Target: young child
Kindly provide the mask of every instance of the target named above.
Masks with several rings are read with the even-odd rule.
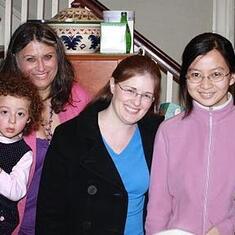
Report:
[[[32,161],[32,152],[29,146],[25,142],[22,137],[30,133],[31,130],[36,129],[41,117],[42,103],[37,90],[31,82],[27,79],[17,75],[17,76],[10,74],[0,74],[0,235],[10,235],[19,222],[19,217],[17,207],[17,201],[26,195],[28,178]]]

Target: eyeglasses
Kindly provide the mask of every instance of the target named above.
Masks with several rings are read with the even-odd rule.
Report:
[[[216,71],[212,73],[207,76],[203,76],[200,72],[192,72],[187,74],[186,77],[189,82],[194,83],[198,83],[202,82],[202,81],[205,77],[211,81],[212,82],[219,82],[221,81],[231,73],[229,72],[226,74],[222,72],[218,71]]]
[[[141,101],[145,102],[146,103],[151,103],[153,102],[155,98],[154,98],[153,94],[149,93],[144,93],[142,94],[137,92],[135,88],[130,87],[126,87],[126,88],[121,87],[119,83],[117,83],[117,84],[123,93],[128,97],[132,99],[136,98],[139,94],[141,97]]]

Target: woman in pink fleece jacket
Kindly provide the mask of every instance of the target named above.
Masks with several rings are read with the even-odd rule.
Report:
[[[182,68],[180,78],[180,96],[186,111],[164,122],[160,127],[156,136],[150,182],[149,199],[147,210],[146,229],[147,235],[152,235],[164,230],[185,231],[198,235],[234,235],[235,231],[235,117],[235,108],[232,95],[228,90],[235,81],[235,57],[232,45],[226,38],[214,33],[204,33],[193,38],[185,48],[182,58]]]
[[[61,41],[52,28],[45,24],[38,22],[28,22],[23,24],[14,32],[9,45],[7,55],[1,67],[1,71],[6,72],[10,70],[17,73],[22,73],[32,81],[38,89],[43,102],[44,108],[40,127],[38,131],[30,134],[24,139],[31,148],[33,152],[33,161],[29,181],[30,182],[26,198],[23,198],[18,204],[20,219],[20,223],[14,233],[20,235],[35,235],[36,204],[41,172],[45,155],[55,128],[60,124],[78,115],[89,101],[89,97],[86,93],[74,80],[74,72],[72,66],[66,57],[63,45]]]

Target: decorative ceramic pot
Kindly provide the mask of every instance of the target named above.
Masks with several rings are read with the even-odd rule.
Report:
[[[100,47],[100,35],[101,31],[100,28],[100,24],[102,20],[95,16],[90,10],[86,8],[81,4],[77,2],[74,2],[70,5],[73,6],[64,10],[55,15],[52,19],[48,21],[48,24],[54,29],[57,34],[61,39],[63,43],[65,48],[66,54],[94,53],[98,51]]]

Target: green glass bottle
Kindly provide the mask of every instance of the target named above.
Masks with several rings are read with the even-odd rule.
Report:
[[[131,39],[131,34],[130,29],[128,23],[127,16],[127,12],[121,12],[121,23],[125,23],[126,25],[125,37],[126,41],[126,53],[130,53],[131,49],[132,40]]]

